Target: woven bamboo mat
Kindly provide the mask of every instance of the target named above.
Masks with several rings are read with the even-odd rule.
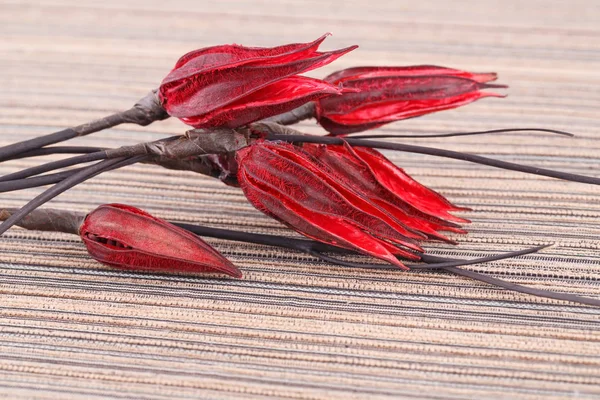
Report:
[[[254,399],[269,397],[307,399],[451,398],[591,398],[600,396],[600,309],[517,294],[444,273],[409,273],[350,270],[320,262],[306,255],[260,246],[208,239],[245,272],[244,280],[121,272],[92,261],[76,236],[11,229],[0,241],[0,395],[9,398],[120,398],[143,399],[206,398]],[[411,141],[599,177],[600,121],[600,9],[597,1],[394,1],[176,1],[103,1],[47,0],[42,2],[2,0],[0,6],[0,143],[4,144],[78,124],[127,108],[159,83],[181,54],[198,47],[232,42],[260,46],[312,40],[328,30],[335,34],[323,45],[328,49],[356,44],[362,48],[310,75],[319,76],[353,65],[436,64],[478,71],[496,71],[511,88],[507,99],[486,99],[468,107],[386,126],[378,132],[426,133],[536,126],[570,130],[578,135],[572,139],[533,133]],[[458,247],[436,244],[427,247],[435,255],[474,257],[546,243],[557,245],[539,254],[469,268],[533,287],[600,297],[600,188],[419,155],[385,153],[416,178],[473,211],[464,215],[474,221]],[[138,206],[166,219],[266,233],[290,233],[252,208],[240,191],[204,177],[146,166],[133,166],[94,178],[50,202],[52,207],[88,211],[101,203],[120,202]],[[126,125],[74,141],[77,145],[116,146],[182,133],[187,127],[174,119],[143,128]],[[2,194],[2,206],[19,207],[41,190]],[[39,158],[0,164],[1,175],[36,164]],[[299,127],[308,132],[321,132],[312,121]]]

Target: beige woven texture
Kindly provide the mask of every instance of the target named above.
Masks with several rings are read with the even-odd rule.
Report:
[[[293,251],[207,239],[245,272],[243,280],[119,271],[92,261],[76,236],[11,229],[0,239],[0,395],[9,398],[115,398],[130,399],[219,398],[248,399],[268,397],[306,399],[463,398],[599,398],[600,390],[600,309],[510,292],[442,272],[413,273],[354,270],[337,267]],[[545,127],[575,131],[575,139],[536,133],[524,133],[441,139],[412,139],[407,142],[464,151],[511,161],[600,177],[598,150],[600,146],[600,9],[597,1],[357,1],[179,1],[101,1],[0,1],[0,143],[7,144],[85,122],[127,108],[157,85],[183,52],[224,42],[263,46],[312,40],[329,30],[335,34],[324,43],[326,50],[359,43],[360,49],[309,75],[318,77],[349,66],[435,64],[477,71],[496,71],[510,87],[507,99],[486,99],[464,108],[388,125],[376,132],[424,134],[515,127]],[[549,242],[557,245],[537,255],[469,267],[519,284],[600,298],[600,208],[600,188],[421,155],[385,153],[416,178],[473,211],[463,214],[474,221],[458,246],[427,244],[431,254],[472,258]],[[101,203],[120,202],[137,206],[166,219],[265,233],[292,234],[248,205],[241,191],[204,177],[147,166],[134,166],[100,176],[56,198],[48,206],[88,212]],[[72,145],[119,146],[181,133],[188,128],[173,118],[144,128],[126,125],[72,141]],[[2,194],[2,206],[20,207],[42,188]],[[0,163],[1,175],[40,163],[39,158]],[[298,125],[304,132],[321,133],[312,120]]]

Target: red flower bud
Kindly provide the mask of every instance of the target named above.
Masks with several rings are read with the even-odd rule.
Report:
[[[293,44],[271,48],[250,48],[237,45],[223,45],[193,51],[183,56],[161,84],[159,94],[163,107],[168,113],[197,128],[221,126],[235,128],[257,120],[288,111],[310,101],[341,92],[338,87],[322,81],[296,75],[328,64],[356,47],[356,46],[329,52],[317,52],[326,35],[311,43]]]
[[[343,146],[305,145],[304,149],[287,143],[271,142],[261,140],[237,152],[238,170],[238,181],[247,198],[257,209],[282,222],[303,235],[322,242],[358,251],[387,261],[402,268],[406,268],[395,256],[416,260],[420,259],[418,252],[424,251],[418,244],[419,240],[436,239],[449,240],[438,232],[444,230],[463,232],[456,224],[445,221],[446,217],[454,217],[447,212],[458,210],[440,195],[418,184],[400,170],[384,169],[376,176],[371,169],[378,163],[391,163],[382,156],[378,157],[369,152],[364,156],[355,149]],[[400,183],[408,187],[404,190],[395,188]],[[388,180],[384,185],[378,179]]]
[[[137,208],[119,204],[106,204],[89,213],[80,228],[79,233],[91,256],[98,261],[111,266],[128,269],[142,269],[155,271],[209,272],[222,273],[239,278],[243,277],[241,271],[208,244],[195,235],[166,221],[157,218]]]
[[[487,88],[505,88],[506,86],[486,83],[496,79],[496,73],[475,73],[434,66],[412,66],[408,67],[360,67],[343,70],[330,75],[323,80],[334,85],[340,85],[345,89],[359,90],[355,92],[346,91],[343,95],[324,98],[317,101],[317,117],[321,125],[332,134],[347,134],[375,128],[387,123],[462,106],[484,97],[504,97],[500,94],[480,91]]]

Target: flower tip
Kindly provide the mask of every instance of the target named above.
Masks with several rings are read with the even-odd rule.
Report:
[[[321,36],[314,41],[313,44],[314,45],[318,48],[323,41],[329,36],[332,36],[332,34],[331,32],[327,32]]]
[[[228,274],[226,271],[226,274],[234,278],[239,279],[243,278],[243,273],[236,267],[232,265],[230,268]]]
[[[329,53],[336,56],[333,60],[334,60],[358,48],[358,45],[354,45],[348,47],[328,52]]]
[[[492,73],[473,73],[471,78],[476,81],[481,83],[485,83],[497,80],[498,78],[498,74],[494,72],[490,72]]]
[[[405,265],[399,260],[395,257],[391,257],[387,258],[386,256],[385,260],[389,261],[390,263],[399,269],[404,271],[408,271],[411,269]]]

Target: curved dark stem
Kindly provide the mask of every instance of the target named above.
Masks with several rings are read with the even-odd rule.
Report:
[[[0,162],[15,157],[22,153],[38,149],[45,146],[65,141],[76,137],[83,136],[119,125],[123,123],[133,123],[144,126],[156,121],[168,118],[169,116],[161,106],[154,90],[149,93],[141,99],[131,108],[125,111],[116,113],[94,121],[74,127],[65,129],[57,132],[2,147],[0,147]]]
[[[103,172],[119,168],[142,161],[147,155],[132,157],[125,157],[100,161],[100,162],[86,168],[68,177],[39,195],[32,200],[13,214],[0,225],[0,235],[17,223],[24,217],[37,208],[58,195],[74,186]]]
[[[447,137],[468,136],[500,133],[523,132],[542,132],[555,134],[570,137],[574,137],[574,134],[564,131],[541,128],[509,128],[505,129],[499,129],[468,132],[460,132],[440,134],[432,134],[418,135],[414,134],[410,135],[396,134],[374,135],[350,135],[349,138],[362,139],[371,139],[394,138],[432,138]]]
[[[325,252],[341,254],[358,254],[354,251],[323,243],[308,239],[291,238],[274,235],[250,233],[232,230],[195,225],[183,223],[171,222],[175,225],[187,230],[198,235],[230,240],[281,247],[301,251],[332,262],[349,266],[360,268],[372,268],[399,269],[396,267],[383,264],[376,264],[352,263],[321,254]],[[425,254],[418,254],[426,265],[420,265],[416,264],[410,265],[410,269],[438,269],[442,268],[476,264],[486,262],[494,261],[534,253],[552,245],[542,245],[536,247],[469,260],[450,260]]]
[[[413,153],[423,154],[454,159],[490,166],[502,169],[511,170],[535,175],[546,176],[569,181],[596,185],[600,185],[600,178],[562,172],[553,170],[507,162],[471,154],[429,147],[362,139],[348,138],[341,138],[305,135],[270,135],[267,139],[301,143],[304,142],[339,145],[346,142],[353,146],[357,146],[392,150]]]
[[[28,177],[57,169],[63,168],[74,165],[101,160],[107,158],[107,154],[104,150],[99,152],[91,153],[68,158],[39,165],[0,177],[0,182],[19,180]]]
[[[47,185],[57,183],[80,171],[86,169],[84,167],[52,174],[45,175],[37,177],[22,179],[0,182],[0,193],[2,193]]]
[[[409,269],[444,269],[448,268],[496,261],[508,258],[512,258],[524,255],[535,253],[546,248],[553,246],[555,244],[547,244],[512,252],[505,253],[479,258],[469,260],[457,259],[450,259],[423,254],[421,256],[422,261],[428,265],[410,265]]]
[[[5,146],[0,148],[0,161],[14,158],[23,153],[38,149],[42,147],[72,139],[79,136],[83,136],[119,125],[126,121],[122,113],[117,113],[89,123],[66,129],[50,134],[42,136]]]
[[[544,245],[512,252],[508,252],[490,256],[467,260],[459,259],[452,260],[439,257],[431,256],[424,254],[419,254],[422,261],[427,264],[412,264],[408,266],[412,270],[439,269],[444,269],[461,266],[478,264],[483,263],[517,257],[523,255],[535,253],[552,245]],[[324,255],[321,252],[312,250],[307,253],[329,262],[345,266],[356,268],[383,269],[399,269],[395,266],[382,264],[373,264],[355,263]]]
[[[316,251],[322,251],[340,253],[350,253],[352,251],[311,240],[285,237],[275,235],[251,233],[225,229],[202,226],[184,223],[170,222],[173,224],[200,236],[206,236],[223,239],[251,243],[280,247],[298,250],[303,252]]]
[[[11,160],[41,156],[56,154],[87,154],[106,150],[107,148],[98,147],[78,146],[52,146],[54,147],[49,147],[33,150],[13,156],[6,160]]]
[[[530,294],[535,296],[567,301],[600,307],[600,299],[588,298],[572,294],[555,292],[541,289],[537,289],[512,283],[483,274],[454,267],[446,267],[444,269],[455,274],[473,279],[520,293]]]
[[[309,102],[295,109],[288,112],[265,119],[263,122],[274,122],[283,125],[291,125],[299,122],[303,120],[311,118],[315,116],[315,106],[313,102]]]
[[[356,263],[347,261],[337,258],[328,256],[320,252],[316,251],[308,251],[307,253],[315,257],[327,262],[338,265],[352,268],[367,269],[395,270],[400,271],[401,269],[395,266],[388,264],[370,264]]]

